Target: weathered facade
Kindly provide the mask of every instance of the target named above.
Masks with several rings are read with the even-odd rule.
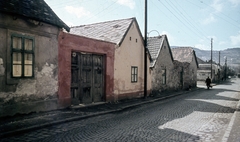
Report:
[[[103,92],[107,102],[114,101],[118,101],[118,100],[135,98],[143,96],[144,88],[144,48],[143,39],[136,20],[135,18],[128,18],[130,19],[125,19],[103,22],[81,26],[71,27],[71,34],[89,38],[110,43],[114,44],[114,50],[113,48],[114,53],[112,58],[113,64],[104,66],[107,68],[113,68],[111,79],[113,80],[109,81],[104,83],[113,86],[112,90],[107,94],[106,87]],[[150,93],[151,81],[150,82],[151,75],[148,69],[148,93]],[[148,57],[148,65],[149,67],[150,61]],[[80,46],[77,50],[81,50]],[[109,53],[113,51],[109,49]],[[98,50],[94,53],[98,54]]]
[[[55,109],[58,107],[58,52],[58,33],[63,28],[69,31],[69,27],[64,24],[54,13],[43,0],[33,1],[35,0],[28,0],[26,5],[25,1],[11,0],[7,1],[1,0],[0,5],[0,43],[1,41],[0,50],[0,116],[13,115],[17,113],[27,113],[35,111],[43,111]],[[36,9],[31,9],[31,7],[35,7]],[[42,7],[38,9],[37,7]]]
[[[115,50],[114,71],[114,92],[115,100],[129,99],[143,96],[144,88],[144,45],[142,36],[137,22],[135,18],[132,18],[124,37],[121,44],[117,45],[116,49]],[[150,62],[150,58],[148,54],[147,59],[147,94],[150,94],[151,88],[151,76],[149,68]]]
[[[59,40],[59,76],[59,92],[58,90],[59,97],[59,101],[62,107],[73,105],[92,103],[107,101],[111,100],[113,98],[114,66],[114,58],[115,44],[108,42],[92,39],[71,34],[63,32],[60,33]]]
[[[155,95],[159,95],[159,93],[163,91],[176,90],[175,79],[174,73],[173,70],[174,69],[173,58],[171,50],[169,45],[168,40],[166,35],[162,35],[162,36],[153,37],[149,37],[148,40],[148,49],[151,55],[152,59],[151,65],[152,75],[152,94]]]
[[[179,47],[177,48],[172,48],[172,52],[174,60],[175,60],[179,61],[175,63],[175,65],[177,65],[178,70],[182,71],[179,76],[183,76],[182,88],[185,89],[189,89],[193,87],[196,87],[197,83],[197,72],[198,64],[195,52],[191,47]],[[182,67],[182,68],[183,69],[179,68],[179,65],[183,66]],[[178,62],[182,62],[180,64]]]

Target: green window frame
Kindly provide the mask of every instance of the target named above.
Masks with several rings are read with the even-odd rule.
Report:
[[[134,66],[132,66],[131,69],[131,82],[133,83],[138,81],[138,67]]]
[[[29,78],[34,77],[34,47],[35,43],[34,38],[27,36],[15,34],[12,34],[11,37],[11,76],[14,78]]]
[[[162,84],[166,84],[166,69],[162,69]]]

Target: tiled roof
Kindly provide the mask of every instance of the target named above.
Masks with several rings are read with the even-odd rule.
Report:
[[[197,57],[197,60],[199,64],[207,64],[207,62],[206,62],[201,59]]]
[[[150,67],[153,67],[156,61],[161,49],[165,36],[165,35],[161,36],[153,37],[148,37],[147,43],[147,47],[152,58],[152,61]]]
[[[68,31],[71,29],[60,19],[46,3],[44,0],[0,0],[0,11],[2,12],[19,15],[22,16],[35,20],[36,20],[50,24],[62,28],[66,29]]]
[[[174,60],[177,60],[181,62],[186,62],[191,63],[194,55],[193,51],[195,51],[190,47],[179,47],[175,48],[172,48],[172,52]]]
[[[129,29],[129,28],[133,21],[137,21],[136,20],[135,18],[129,18],[127,19],[115,20],[91,24],[72,27],[71,28],[70,33],[73,34],[90,38],[97,39],[103,41],[105,41],[117,44],[117,45],[121,45],[121,43]]]

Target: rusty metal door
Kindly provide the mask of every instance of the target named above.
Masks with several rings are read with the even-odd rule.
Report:
[[[87,103],[99,102],[103,101],[103,86],[104,88],[103,81],[104,83],[103,76],[103,56],[101,55],[95,55],[84,53],[75,53],[78,59],[77,67],[73,66],[73,64],[75,60],[72,59],[72,87],[71,85],[72,102],[73,104],[80,103],[89,104]]]

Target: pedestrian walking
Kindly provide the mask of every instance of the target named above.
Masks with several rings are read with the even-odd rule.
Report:
[[[208,90],[209,88],[210,86],[212,88],[211,84],[211,80],[208,76],[207,79],[206,78],[205,82]]]

